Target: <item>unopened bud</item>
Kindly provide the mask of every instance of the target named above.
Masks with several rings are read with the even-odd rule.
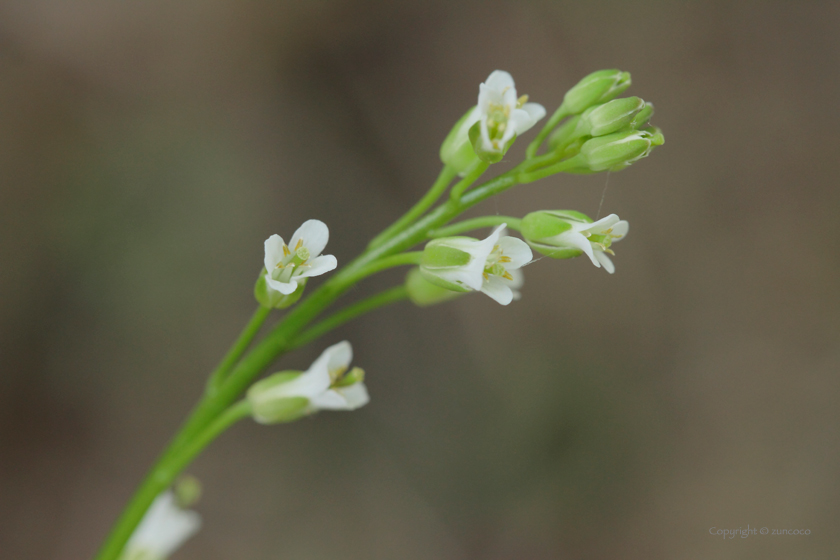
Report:
[[[606,102],[615,98],[628,88],[631,84],[631,77],[629,73],[616,70],[601,70],[588,75],[566,93],[564,97],[563,105],[569,114],[577,114],[582,112],[590,106]]]
[[[664,138],[661,133],[652,134],[651,132],[630,130],[589,139],[581,148],[579,156],[584,164],[590,171],[619,170],[648,155],[654,147],[664,143]]]
[[[592,107],[584,111],[581,116],[581,124],[587,128],[588,135],[595,137],[602,136],[619,131],[631,124],[640,111],[645,108],[645,102],[636,96],[627,98],[615,99],[606,103]]]
[[[480,114],[478,107],[473,107],[454,125],[441,146],[440,153],[441,161],[453,169],[460,175],[466,175],[472,167],[480,161],[473,148],[469,132],[471,128],[478,122]]]

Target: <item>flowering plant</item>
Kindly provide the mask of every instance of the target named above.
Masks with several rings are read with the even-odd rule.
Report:
[[[525,158],[511,169],[477,185],[491,165],[501,160],[514,142],[547,115],[543,106],[518,95],[511,74],[496,70],[480,85],[477,102],[454,126],[439,149],[443,168],[428,192],[409,211],[372,240],[359,256],[339,269],[336,257],[322,254],[329,240],[329,227],[319,220],[305,220],[286,244],[280,235],[270,235],[264,245],[264,267],[257,277],[254,291],[259,307],[211,376],[196,407],[139,487],[97,555],[96,560],[164,560],[200,528],[199,514],[185,508],[195,499],[177,501],[178,495],[189,494],[178,476],[206,446],[236,422],[249,417],[262,424],[287,423],[323,410],[354,410],[370,402],[362,369],[350,366],[353,351],[348,341],[329,346],[306,371],[286,370],[256,380],[276,358],[317,339],[347,321],[388,304],[407,299],[420,306],[434,305],[478,290],[504,306],[519,298],[523,280],[522,269],[533,260],[533,251],[559,260],[586,254],[594,265],[614,273],[611,244],[627,235],[628,224],[613,214],[597,221],[572,210],[542,210],[520,217],[493,215],[455,221],[466,210],[509,189],[560,173],[591,173],[620,170],[645,157],[665,141],[660,130],[649,125],[653,106],[636,97],[616,99],[631,83],[629,73],[607,69],[588,75],[565,94],[563,101],[525,150]],[[398,265],[411,267],[403,283],[351,305],[315,322],[329,307],[365,278]],[[261,327],[274,309],[289,309],[262,340],[252,345]],[[308,280],[338,270],[304,298]],[[483,239],[462,234],[487,227],[494,229]],[[520,233],[524,240],[505,234],[505,227]]]

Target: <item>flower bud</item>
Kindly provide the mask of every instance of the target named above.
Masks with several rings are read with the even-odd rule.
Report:
[[[462,116],[449,133],[441,146],[440,153],[441,161],[452,168],[460,175],[465,175],[480,160],[474,151],[469,131],[478,122],[480,115],[477,105]]]
[[[601,70],[588,75],[566,93],[563,104],[568,114],[577,114],[582,112],[590,106],[606,102],[615,98],[631,85],[630,73],[617,70]]]
[[[627,98],[615,99],[606,103],[588,108],[582,113],[580,126],[587,135],[595,137],[602,136],[619,131],[631,124],[640,111],[645,108],[645,102],[636,96]]]
[[[442,287],[427,280],[425,278],[418,268],[414,268],[408,273],[405,283],[409,298],[415,305],[422,307],[444,302],[460,295],[461,291],[455,291]]]
[[[649,121],[652,117],[654,113],[654,108],[653,103],[647,102],[644,108],[640,111],[636,115],[633,120],[630,124],[630,127],[638,130],[643,128]]]
[[[246,394],[252,408],[252,415],[256,421],[265,424],[270,424],[294,421],[307,414],[310,401],[305,397],[286,394],[284,385],[293,381],[303,374],[299,371],[283,371],[272,375],[253,384]]]
[[[589,171],[597,172],[606,170],[617,171],[648,155],[654,147],[664,143],[664,138],[660,132],[654,133],[643,131],[630,130],[593,138],[584,143],[578,156]]]

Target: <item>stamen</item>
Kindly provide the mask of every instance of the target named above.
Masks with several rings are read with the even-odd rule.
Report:
[[[528,102],[529,96],[526,94],[520,97],[517,101],[517,108],[521,108],[524,104]]]
[[[291,252],[286,244],[283,244],[283,253],[284,257],[287,256],[288,256],[292,253]]]
[[[295,247],[295,252],[303,246],[303,240],[301,237],[297,243]]]
[[[504,255],[499,258],[499,262],[504,263],[508,263],[512,261],[513,260],[509,257]]]
[[[502,276],[504,278],[508,280],[513,280],[513,276],[506,270]]]

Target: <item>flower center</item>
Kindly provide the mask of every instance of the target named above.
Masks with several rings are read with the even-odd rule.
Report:
[[[293,253],[284,243],[283,248],[283,258],[277,264],[272,274],[273,278],[281,282],[288,282],[295,271],[308,266],[306,263],[310,257],[310,252],[303,244],[302,238],[296,245]]]
[[[613,251],[609,248],[614,240],[623,237],[612,233],[612,227],[599,233],[589,233],[588,239],[595,249],[614,255]]]
[[[499,245],[495,245],[490,255],[488,256],[483,273],[483,276],[486,280],[491,275],[499,276],[508,280],[513,280],[513,278],[504,265],[511,262],[510,257],[505,256]]]
[[[506,105],[490,103],[487,113],[487,123],[488,135],[493,142],[495,148],[499,149],[498,142],[504,135],[510,115],[510,107]]]

